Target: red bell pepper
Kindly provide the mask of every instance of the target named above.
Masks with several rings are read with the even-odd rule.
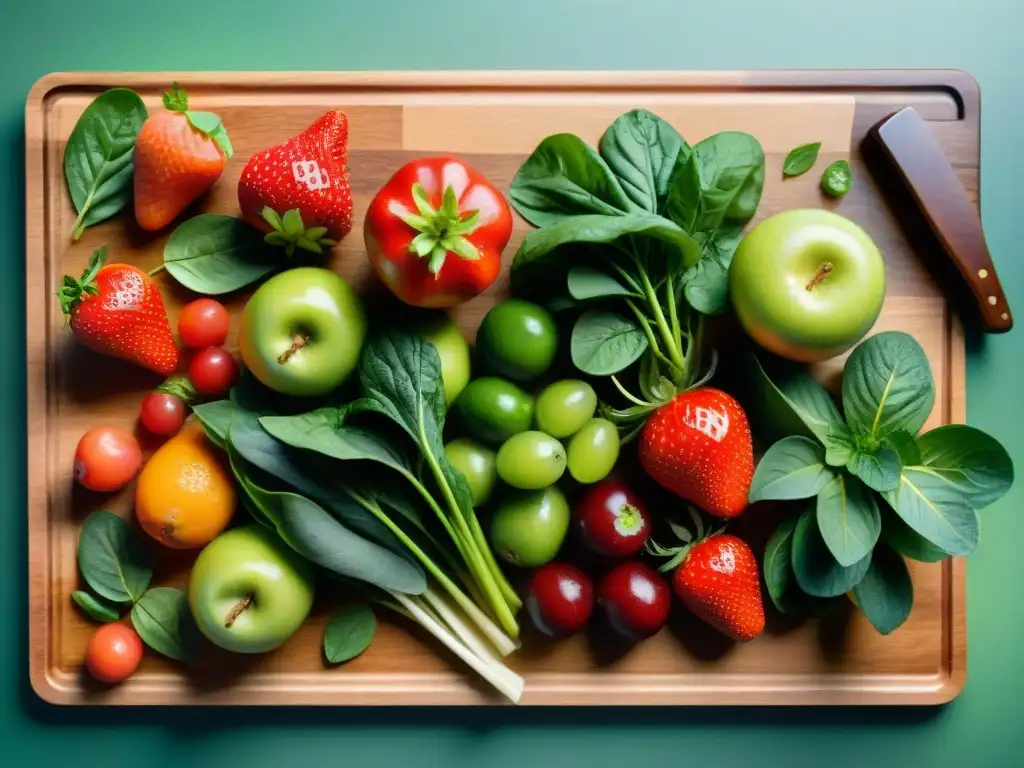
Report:
[[[494,282],[501,270],[501,255],[511,236],[512,214],[501,192],[485,177],[456,157],[438,156],[414,160],[400,168],[378,192],[370,204],[364,226],[364,238],[369,258],[378,276],[400,300],[410,305],[435,308],[455,306],[479,294]]]

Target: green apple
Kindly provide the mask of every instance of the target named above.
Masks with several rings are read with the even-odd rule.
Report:
[[[861,227],[839,214],[821,209],[797,209],[776,214],[759,223],[740,241],[729,270],[730,299],[741,325],[756,343],[771,352],[794,361],[813,363],[841,354],[862,338],[873,326],[881,310],[885,294],[884,262],[877,247]]]
[[[191,612],[201,632],[214,644],[229,651],[240,653],[263,653],[278,647],[294,634],[309,614],[314,597],[314,574],[310,565],[286,545],[273,531],[258,523],[228,530],[217,537],[202,550],[193,567],[188,583],[188,600]]]
[[[409,314],[399,325],[400,330],[420,335],[434,345],[440,357],[446,406],[450,407],[469,382],[471,370],[470,348],[460,328],[446,312],[439,310],[419,310]]]
[[[337,274],[327,269],[312,267],[299,267],[282,272],[268,280],[254,292],[243,310],[239,331],[239,349],[245,366],[267,387],[290,396],[317,396],[325,394],[344,382],[356,366],[367,331],[367,322],[361,301],[349,284]]]

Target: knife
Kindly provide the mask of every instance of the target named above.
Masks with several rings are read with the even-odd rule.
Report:
[[[1013,327],[1012,315],[987,246],[979,214],[960,183],[955,172],[927,124],[911,106],[887,116],[870,129],[862,146],[865,159],[878,167],[873,169],[884,187],[889,178],[898,181],[902,193],[899,198],[915,207],[931,237],[927,249],[936,248],[943,251],[962,281],[959,287],[968,289],[981,328],[988,333],[1005,333]]]

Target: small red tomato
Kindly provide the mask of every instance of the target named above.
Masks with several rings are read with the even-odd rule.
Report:
[[[183,307],[178,317],[178,332],[182,343],[186,346],[196,348],[222,345],[226,341],[230,326],[230,319],[227,309],[217,301],[207,298],[203,298],[191,302]]]
[[[110,623],[102,626],[94,633],[88,644],[85,657],[86,668],[95,679],[107,683],[117,683],[123,681],[134,673],[140,663],[143,652],[143,644],[137,633],[130,627],[121,623]]]
[[[590,618],[594,602],[594,594],[592,582],[583,572],[571,564],[554,562],[536,569],[531,576],[526,604],[535,626],[545,634],[554,637],[571,634],[582,628]]]
[[[220,347],[209,347],[197,353],[189,364],[188,373],[189,378],[198,393],[209,396],[216,396],[224,394],[229,390],[237,378],[239,370],[238,365],[234,358]]]
[[[89,430],[80,439],[76,447],[74,462],[74,479],[83,486],[93,491],[108,492],[119,490],[129,483],[140,468],[142,461],[142,453],[138,442],[133,435],[122,429],[110,426],[101,426]]]
[[[640,640],[651,636],[659,631],[667,621],[671,605],[671,591],[667,583],[654,569],[640,562],[631,561],[620,564],[603,576],[598,586],[598,603],[602,608],[610,624],[618,633],[631,640]]]
[[[584,546],[600,555],[619,558],[635,555],[641,550],[648,537],[650,529],[650,518],[642,501],[623,483],[612,480],[606,480],[593,485],[580,500],[575,510],[575,515]]]
[[[143,400],[140,407],[140,419],[144,427],[152,434],[164,436],[175,434],[183,424],[187,414],[184,401],[177,396],[165,393],[151,392]]]

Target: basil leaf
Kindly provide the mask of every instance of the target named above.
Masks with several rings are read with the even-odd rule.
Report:
[[[797,522],[797,516],[792,516],[783,520],[771,535],[765,549],[763,568],[766,585],[770,598],[778,610],[784,614],[792,616],[815,616],[825,614],[832,605],[829,601],[812,597],[801,591],[795,577],[792,566],[792,542]]]
[[[933,407],[935,395],[930,364],[920,344],[911,335],[901,332],[890,331],[875,334],[856,347],[845,364],[842,381],[842,398],[845,415],[854,434],[863,436],[870,441],[881,441],[895,430],[904,430],[915,435],[926,421]]]
[[[824,443],[826,448],[825,457],[826,464],[833,467],[845,467],[855,457],[857,450],[853,442],[853,438],[844,424],[842,427],[836,427],[825,435]]]
[[[794,532],[792,544],[792,566],[798,584],[803,591],[812,596],[825,598],[839,596],[850,590],[862,579],[870,564],[870,554],[865,556],[862,560],[848,567],[842,566],[835,558],[823,539],[817,521],[816,506],[813,502],[800,516]]]
[[[879,538],[881,527],[880,512],[873,496],[863,484],[854,478],[840,474],[824,487],[817,497],[816,510],[817,522],[822,537],[837,562],[844,567],[853,566],[869,554]]]
[[[230,400],[213,401],[193,406],[193,414],[203,427],[208,439],[222,449],[226,446],[228,433],[236,408]]]
[[[112,512],[99,510],[92,513],[83,523],[78,542],[77,554],[79,568],[83,577],[94,592],[103,597],[118,603],[126,603],[138,601],[146,590],[152,577],[152,567],[148,555],[135,529],[125,520]]]
[[[847,469],[872,489],[879,492],[891,491],[899,485],[902,467],[900,457],[896,450],[889,445],[881,444],[871,451],[855,451],[848,461]]]
[[[966,502],[976,509],[981,509],[997,501],[1008,491],[1014,480],[1014,471],[1011,457],[999,442],[980,430],[966,425],[950,424],[933,429],[918,438],[916,444],[919,451],[920,463],[928,467],[956,487]]]
[[[731,226],[716,230],[709,235],[695,234],[694,238],[702,248],[703,257],[683,274],[685,298],[692,307],[703,314],[712,315],[724,313],[729,306],[728,279],[728,271],[736,249],[742,237],[742,226]]]
[[[949,557],[949,553],[937,547],[908,526],[889,506],[885,505],[881,508],[882,522],[882,533],[881,538],[894,549],[905,556],[917,561],[930,563],[942,561]]]
[[[155,388],[156,393],[170,394],[182,400],[187,404],[191,404],[200,396],[187,376],[172,376]]]
[[[804,436],[791,436],[773,444],[759,461],[751,483],[748,499],[750,503],[765,500],[783,500],[809,498],[814,496],[836,477],[824,462],[824,452],[821,446]]]
[[[895,430],[886,437],[885,442],[896,451],[902,465],[916,465],[921,464],[921,454],[914,435],[904,430]]]
[[[980,520],[977,512],[966,500],[955,482],[941,472],[926,466],[904,466],[901,481],[897,489],[881,494],[908,526],[937,547],[953,555],[966,555],[974,551],[980,541]]]
[[[872,553],[871,563],[863,579],[852,589],[858,607],[880,634],[887,635],[902,625],[909,616],[913,603],[913,586],[907,566],[900,554],[882,543]]]
[[[636,207],[657,214],[667,196],[671,177],[680,153],[692,151],[672,126],[649,111],[637,108],[618,117],[600,138],[599,152],[621,184],[622,189]]]
[[[604,160],[586,143],[573,134],[563,133],[546,137],[518,170],[510,186],[509,197],[513,206],[522,217],[535,226],[546,227],[580,214],[618,215],[636,208],[629,200]]]
[[[795,434],[815,438],[827,447],[830,434],[842,435],[847,430],[837,407],[828,392],[813,378],[788,366],[767,366],[755,355],[750,355],[751,366],[750,373],[754,408],[748,409],[759,420],[763,431],[783,437]]]
[[[114,622],[120,618],[119,606],[100,597],[94,595],[87,591],[75,590],[71,595],[73,602],[92,620],[104,623]]]
[[[640,287],[635,285],[626,285],[619,277],[612,275],[605,271],[583,264],[572,265],[569,270],[567,278],[567,288],[571,297],[578,301],[620,296],[641,298]]]
[[[611,375],[622,371],[641,357],[648,347],[648,339],[636,320],[613,312],[594,310],[588,310],[580,315],[573,328],[570,341],[570,352],[573,363],[582,372],[597,376]]]
[[[337,612],[328,623],[323,634],[323,647],[326,660],[332,664],[339,664],[356,657],[365,651],[371,643],[376,630],[376,621],[372,610],[363,603],[346,606]]]
[[[149,115],[139,94],[127,88],[113,88],[102,93],[87,107],[73,129],[64,150],[63,167],[69,193],[78,215],[72,234],[74,241],[80,238],[85,229],[116,214],[128,204],[132,197],[133,155],[137,135]]]
[[[281,266],[273,260],[270,250],[264,246],[260,233],[240,218],[218,214],[201,214],[181,223],[169,237],[164,250],[164,266],[176,280],[190,290],[207,295],[220,295],[245,287],[274,271]]]
[[[783,169],[784,176],[798,176],[808,171],[814,164],[818,157],[821,146],[821,142],[814,142],[801,145],[796,147],[789,152],[784,160]]]
[[[136,602],[131,611],[131,622],[140,637],[149,647],[165,656],[178,661],[186,661],[191,657],[195,638],[195,628],[186,596],[181,590],[167,587],[156,587],[149,590]]]

